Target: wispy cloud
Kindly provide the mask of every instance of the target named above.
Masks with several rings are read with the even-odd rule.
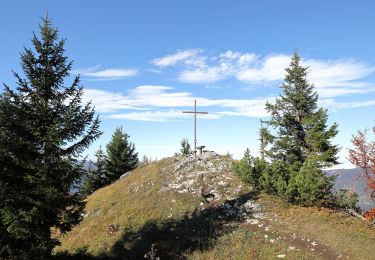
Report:
[[[191,70],[186,70],[182,72],[181,73],[178,77],[179,82],[194,83],[209,83],[218,81],[225,78],[225,77],[221,72],[221,71],[216,68],[208,68],[208,69],[201,70],[203,69]]]
[[[177,91],[173,88],[168,86],[152,85],[145,85],[129,90],[127,94],[87,88],[84,91],[84,102],[92,101],[97,112],[104,114],[105,117],[123,119],[146,121],[154,121],[161,122],[181,120],[192,115],[183,114],[181,110],[190,109],[196,99],[199,106],[209,110],[209,114],[201,116],[204,119],[217,119],[225,116],[262,117],[268,116],[264,106],[267,101],[273,102],[276,97],[270,96],[246,99],[215,99],[193,96],[192,93],[184,91]],[[355,101],[338,101],[332,98],[321,98],[318,105],[326,107],[333,111],[344,109],[375,106],[375,100]]]
[[[356,81],[364,78],[375,71],[375,67],[367,65],[367,64],[351,59],[327,60],[329,61],[322,60],[318,60],[308,59],[303,61],[304,65],[309,66],[310,69],[309,74],[310,79],[318,88],[333,87],[357,87],[359,88],[364,87],[368,84]]]
[[[289,65],[290,61],[290,56],[284,55],[273,55],[257,61],[258,64],[255,64],[255,66],[248,67],[238,71],[235,76],[238,80],[246,82],[255,83],[266,83],[266,82],[282,80],[285,74],[285,68]]]
[[[91,68],[81,69],[73,71],[74,74],[79,74],[84,77],[90,80],[115,80],[134,76],[138,74],[138,70],[136,69],[126,69],[118,68],[104,69],[100,69],[100,65]]]
[[[166,121],[182,119],[190,116],[182,113],[183,108],[190,108],[196,98],[200,107],[212,107],[215,111],[203,116],[204,119],[217,119],[223,116],[236,116],[259,117],[267,115],[264,109],[266,101],[273,99],[271,98],[237,99],[212,99],[200,97],[194,97],[190,92],[179,92],[168,86],[152,86],[147,85],[137,87],[129,91],[127,95],[119,93],[115,93],[96,89],[85,89],[84,94],[84,102],[92,100],[97,112],[104,113],[106,117],[115,118],[121,118],[133,120],[152,121]]]
[[[196,49],[191,49],[187,50],[177,51],[176,53],[167,55],[163,57],[157,58],[151,61],[152,64],[161,68],[171,66],[177,65],[179,63],[183,63],[193,65],[198,65],[198,63],[196,63],[196,59],[201,51],[202,50]],[[202,60],[202,57],[197,58]]]
[[[164,122],[171,121],[178,121],[184,118],[187,118],[192,117],[187,114],[183,114],[181,110],[169,110],[167,111],[152,111],[136,112],[132,112],[116,114],[110,115],[109,118],[122,119],[126,119],[138,121]],[[200,119],[217,119],[221,117],[221,115],[215,113],[213,114],[208,114],[203,116],[199,116]]]
[[[291,55],[283,54],[272,54],[264,56],[253,53],[247,53],[235,52],[230,50],[216,55],[209,55],[202,50],[194,49],[181,51],[159,58],[153,60],[152,63],[160,68],[171,67],[177,67],[179,71],[177,73],[176,80],[186,83],[211,83],[230,78],[234,79],[247,84],[263,86],[264,85],[278,85],[284,78],[285,74],[285,70],[290,64]],[[322,60],[314,59],[302,59],[302,64],[309,67],[309,81],[314,84],[318,92],[321,97],[333,97],[354,94],[360,94],[375,91],[375,84],[369,83],[364,79],[375,71],[375,67],[353,59]]]
[[[319,101],[319,103],[320,105],[328,108],[332,111],[337,111],[341,109],[349,109],[365,107],[375,106],[375,99],[371,100],[359,101],[338,101],[334,99],[332,99],[327,98]]]

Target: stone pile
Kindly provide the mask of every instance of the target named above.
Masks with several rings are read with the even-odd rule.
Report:
[[[162,171],[164,175],[168,179],[165,183],[167,184],[162,189],[162,191],[171,190],[181,194],[189,194],[201,196],[203,190],[204,193],[214,195],[214,201],[216,201],[223,197],[224,198],[236,197],[236,196],[241,190],[243,186],[233,186],[230,181],[233,178],[231,170],[232,160],[226,157],[218,156],[210,157],[209,159],[205,158],[205,154],[198,156],[190,156],[173,158],[173,163],[165,167]]]

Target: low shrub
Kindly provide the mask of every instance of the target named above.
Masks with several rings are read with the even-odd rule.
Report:
[[[341,209],[351,209],[357,211],[359,211],[358,206],[357,208],[358,198],[358,194],[355,192],[345,189],[341,189],[335,193],[335,198],[336,206]]]

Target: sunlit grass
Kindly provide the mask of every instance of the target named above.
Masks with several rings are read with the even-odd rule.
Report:
[[[272,259],[285,253],[287,259],[317,259],[310,251],[288,250],[288,242],[280,240],[276,243],[271,243],[264,238],[264,230],[252,230],[242,225],[229,229],[222,228],[217,219],[211,219],[215,211],[207,215],[200,211],[202,201],[197,195],[189,194],[182,194],[171,191],[159,191],[172,176],[172,167],[165,167],[172,163],[171,158],[163,160],[135,170],[131,175],[120,180],[111,185],[98,190],[87,199],[86,212],[90,214],[77,226],[70,232],[60,237],[61,245],[54,251],[59,252],[65,251],[71,254],[82,251],[92,256],[115,254],[113,249],[119,246],[126,248],[131,247],[133,243],[142,243],[142,240],[153,239],[149,237],[142,237],[142,232],[149,236],[156,236],[160,235],[164,242],[172,243],[167,246],[174,246],[174,238],[165,237],[170,233],[177,237],[193,239],[185,239],[185,243],[195,242],[205,244],[202,251],[197,247],[192,250],[188,250],[189,246],[184,244],[184,251],[178,251],[182,257],[193,259]],[[272,229],[290,234],[295,233],[315,240],[326,245],[335,252],[340,253],[353,259],[372,259],[375,246],[375,228],[362,221],[335,211],[322,208],[304,208],[287,204],[279,199],[262,194],[259,201],[265,208]],[[195,223],[202,231],[214,224],[216,229],[207,239],[213,240],[206,242],[203,237],[195,237],[197,230],[193,231]],[[232,187],[246,186],[234,175],[231,180],[227,180]],[[225,200],[224,196],[216,205],[218,205]]]

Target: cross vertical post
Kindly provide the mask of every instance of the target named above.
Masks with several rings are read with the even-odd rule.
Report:
[[[197,116],[196,107],[196,100],[194,100],[194,151],[196,154],[196,146],[197,142],[196,135],[196,114]]]
[[[194,153],[196,156],[196,151],[197,139],[196,122],[197,114],[208,114],[208,112],[198,112],[196,109],[196,100],[194,100],[194,111],[183,111],[183,113],[194,113]]]

